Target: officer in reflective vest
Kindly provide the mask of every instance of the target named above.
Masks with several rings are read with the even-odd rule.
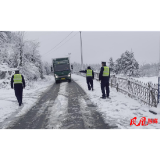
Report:
[[[18,70],[14,72],[16,73],[12,76],[11,81],[11,86],[12,90],[14,88],[15,92],[15,95],[19,104],[20,107],[22,104],[23,89],[24,87],[25,89],[25,81],[23,75],[19,74],[19,71]],[[14,86],[13,85],[14,83]]]
[[[86,73],[86,81],[88,86],[88,90],[91,90],[92,88],[92,92],[94,90],[93,87],[94,71],[90,68],[92,67],[88,66],[87,70],[82,70],[78,72]]]
[[[110,93],[109,89],[109,85],[110,71],[109,67],[106,66],[106,62],[102,62],[102,65],[101,70],[99,76],[99,80],[101,81],[101,85],[102,97],[100,97],[104,99],[107,98],[105,97],[110,98],[109,95],[109,91]],[[105,92],[105,88],[106,90],[106,95]]]

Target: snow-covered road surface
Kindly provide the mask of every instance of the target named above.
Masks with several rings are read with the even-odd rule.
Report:
[[[68,93],[67,95],[68,101],[68,107],[66,116],[62,124],[61,128],[70,129],[68,128],[75,129],[94,129],[94,128],[98,129],[117,128],[117,127],[113,125],[109,125],[108,123],[104,123],[104,121],[101,115],[98,111],[97,113],[97,108],[89,99],[89,98],[82,88],[76,83],[73,81],[70,83],[68,83],[68,87],[66,88]]]
[[[132,118],[137,117],[137,124],[142,117],[151,118],[149,119],[159,118],[158,115],[155,115],[149,112],[149,107],[142,104],[136,100],[129,98],[128,96],[116,91],[116,88],[110,88],[110,100],[106,99],[100,99],[101,94],[100,83],[94,79],[94,91],[88,91],[85,77],[80,76],[72,74],[72,79],[74,80],[70,83],[66,82],[62,82],[57,84],[54,83],[54,78],[52,75],[48,76],[49,82],[45,79],[42,83],[41,81],[34,85],[35,88],[25,89],[24,92],[23,106],[19,107],[14,94],[14,90],[9,89],[1,89],[0,91],[1,95],[0,100],[0,128],[8,128],[21,129],[25,128],[32,129],[38,129],[42,128],[51,129],[56,129],[60,128],[65,129],[103,128],[103,129],[108,128],[134,128],[138,129],[143,128],[150,128],[154,129],[156,128],[160,129],[160,123],[158,120],[158,124],[150,124],[146,126],[138,126],[138,127],[134,125],[130,126],[130,122]]]
[[[59,89],[59,85],[52,85],[49,90],[48,90],[42,94],[38,101],[28,112],[20,117],[17,117],[16,120],[12,121],[7,128],[20,129],[32,129],[45,128],[47,124],[47,121],[49,116],[48,109],[53,106],[53,104],[56,98],[57,98],[57,94],[54,93],[58,93]]]
[[[66,82],[62,82],[57,84],[53,82],[53,84],[49,86],[47,90],[43,92],[36,102],[31,106],[26,108],[25,102],[23,107],[18,107],[16,111],[6,120],[6,118],[1,124],[1,128],[20,129],[56,129],[60,128],[65,129],[92,129],[97,128],[102,129],[113,128],[117,128],[117,126],[106,123],[104,121],[101,114],[97,112],[97,107],[92,103],[87,95],[79,85],[73,81],[70,83]],[[24,103],[26,98],[24,97]]]
[[[54,79],[53,75],[48,75],[50,76],[45,76],[45,79],[36,81],[31,84],[29,85],[31,86],[26,86],[26,87],[23,92],[23,104],[25,104],[21,107],[19,107],[15,94],[13,89],[11,89],[10,84],[6,87],[8,88],[1,88],[0,91],[0,128],[6,128],[10,122],[12,122],[17,116],[17,118],[23,115],[29,111],[33,106],[34,103],[38,100],[40,96],[47,88],[54,83]]]

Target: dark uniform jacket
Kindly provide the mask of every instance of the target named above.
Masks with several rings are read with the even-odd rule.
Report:
[[[18,84],[14,84],[14,80],[13,81],[14,77],[14,74],[11,79],[11,88],[13,88],[13,83],[14,85],[14,88],[18,89],[16,88],[25,88],[25,81],[23,75],[21,75],[22,77],[22,83]]]
[[[101,70],[99,76],[99,80],[102,81],[109,81],[110,75],[110,68],[109,71],[109,76],[103,76],[104,67],[101,67]]]
[[[81,71],[78,72],[87,73],[87,70],[83,70]],[[92,69],[92,77],[94,80],[94,71]],[[86,78],[90,78],[88,77],[86,76]]]

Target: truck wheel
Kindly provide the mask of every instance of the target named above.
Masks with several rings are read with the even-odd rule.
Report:
[[[71,82],[71,78],[70,80],[67,81],[70,82]]]
[[[56,80],[56,85],[58,82],[58,80]]]

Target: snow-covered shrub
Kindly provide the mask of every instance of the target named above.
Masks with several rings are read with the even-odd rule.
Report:
[[[44,75],[49,75],[51,72],[51,66],[48,62],[44,62],[43,64],[44,70]]]
[[[30,80],[36,80],[41,77],[40,76],[39,68],[34,65],[34,64],[27,62],[26,62],[23,67],[20,67],[19,69],[21,74],[24,75],[25,79]]]
[[[9,89],[11,88],[10,81],[9,79],[5,79],[5,81],[4,79],[2,83],[0,83],[0,88],[4,88]]]

